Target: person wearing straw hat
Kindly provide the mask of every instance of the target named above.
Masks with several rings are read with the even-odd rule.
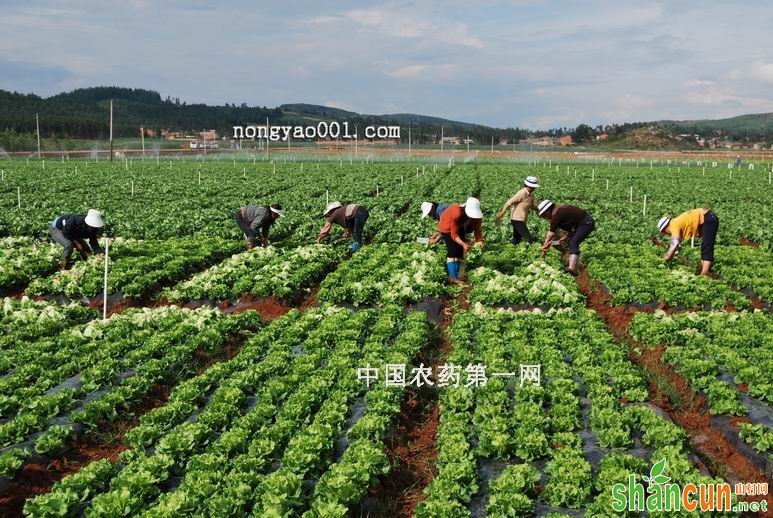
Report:
[[[68,270],[71,265],[71,259],[73,248],[77,249],[82,259],[86,260],[90,253],[100,253],[101,249],[98,240],[104,225],[102,213],[94,209],[89,209],[87,214],[66,214],[53,219],[50,229],[50,233],[55,242],[61,245],[63,249],[60,265],[61,270]],[[89,241],[87,245],[85,239]]]
[[[450,284],[456,284],[460,282],[458,277],[461,259],[471,246],[464,240],[465,226],[469,225],[473,230],[476,242],[483,244],[482,225],[483,215],[479,199],[470,196],[464,204],[452,204],[443,212],[438,223],[438,229],[447,249],[447,268]]]
[[[270,228],[277,219],[285,216],[285,212],[280,204],[273,204],[266,206],[258,206],[249,204],[240,208],[234,215],[234,219],[241,230],[244,234],[247,240],[247,250],[252,250],[255,246],[255,239],[258,235],[258,229],[260,232],[260,238],[263,247],[267,247],[269,243],[268,237]]]
[[[580,252],[580,245],[595,228],[595,222],[592,216],[584,209],[570,205],[555,205],[551,200],[544,200],[538,204],[538,215],[549,221],[549,228],[540,252],[543,258],[548,252],[559,229],[567,233],[560,240],[561,244],[568,243],[569,256],[566,271],[572,275],[577,275],[577,271]]]
[[[351,235],[353,242],[351,249],[354,253],[362,247],[362,234],[364,226],[369,216],[369,212],[367,208],[358,204],[343,204],[337,201],[328,204],[323,212],[323,216],[326,220],[326,222],[319,232],[315,242],[319,244],[324,238],[330,234],[334,224],[337,224],[346,230],[341,236],[346,239]]]
[[[424,219],[431,216],[435,221],[439,221],[442,214],[451,204],[442,204],[426,201],[421,203],[421,210],[422,214],[421,218]],[[436,243],[440,240],[441,235],[439,232],[435,232],[428,240],[428,244],[432,245]]]
[[[667,216],[662,217],[657,224],[660,232],[671,236],[671,243],[663,259],[664,263],[672,260],[680,248],[682,241],[696,237],[701,237],[701,258],[699,269],[699,275],[709,275],[714,261],[714,250],[719,224],[719,218],[710,210],[703,208],[698,208],[685,212],[674,218]]]
[[[527,226],[528,215],[530,211],[538,207],[534,194],[535,189],[540,187],[537,178],[533,176],[528,176],[523,183],[523,188],[514,194],[505,204],[496,216],[495,222],[498,223],[507,211],[512,207],[511,216],[511,223],[513,231],[512,244],[516,245],[523,241],[529,244],[533,242],[533,238]]]

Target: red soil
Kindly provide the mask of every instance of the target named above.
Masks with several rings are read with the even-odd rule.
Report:
[[[712,428],[711,416],[706,399],[693,391],[685,378],[662,360],[664,346],[650,347],[635,340],[627,331],[635,309],[610,306],[610,295],[600,291],[597,283],[588,277],[587,270],[582,269],[577,279],[580,288],[587,298],[587,306],[596,311],[607,324],[615,337],[629,345],[629,358],[643,368],[650,380],[649,389],[651,401],[667,412],[674,422],[687,431],[694,449],[713,473],[733,483],[740,482],[769,482],[766,476],[727,440],[722,431]],[[773,514],[773,495],[769,494],[766,498]],[[672,400],[664,393],[665,388]]]
[[[743,238],[739,241],[741,245],[750,247],[755,248],[759,248],[759,243]]]
[[[259,312],[263,320],[269,321],[279,317],[289,312],[292,308],[284,302],[274,297],[255,297],[249,294],[244,294],[235,305],[227,302],[223,303],[219,306],[225,313],[232,313],[236,314],[251,310],[255,310]]]
[[[28,464],[19,471],[13,480],[14,484],[6,494],[0,494],[0,516],[22,516],[22,510],[26,500],[37,495],[49,492],[54,484],[66,476],[77,472],[83,467],[95,461],[107,459],[117,463],[119,454],[126,449],[123,443],[123,434],[138,423],[140,416],[154,408],[162,406],[168,399],[168,387],[164,385],[154,384],[146,398],[125,415],[130,417],[117,421],[100,423],[95,432],[76,439],[67,452],[60,456],[51,460],[47,465],[37,464]]]

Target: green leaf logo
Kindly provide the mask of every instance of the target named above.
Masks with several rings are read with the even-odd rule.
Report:
[[[670,477],[663,475],[667,463],[666,458],[661,459],[661,460],[654,464],[650,471],[649,477],[643,476],[642,478],[649,483],[648,489],[655,485],[660,485],[665,483],[671,480]]]

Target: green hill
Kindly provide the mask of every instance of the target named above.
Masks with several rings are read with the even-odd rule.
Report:
[[[749,135],[768,134],[773,133],[773,113],[765,113],[761,114],[751,114],[743,115],[722,119],[715,119],[689,120],[675,121],[667,120],[657,122],[660,126],[671,129],[681,129],[685,132],[707,133],[716,131],[738,135]]]

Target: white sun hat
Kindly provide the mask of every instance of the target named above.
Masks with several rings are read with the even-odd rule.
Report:
[[[538,208],[538,212],[540,216],[542,215],[554,205],[552,201],[548,200],[544,200],[539,203]]]
[[[525,178],[524,183],[525,186],[535,188],[539,188],[540,186],[536,177],[532,176],[529,176]]]
[[[282,205],[270,205],[269,207],[271,211],[272,212],[276,214],[281,218],[285,217],[285,212],[281,206]]]
[[[89,226],[95,228],[101,228],[105,225],[102,217],[102,213],[94,209],[89,209],[85,218],[85,223]]]
[[[430,202],[423,202],[422,201],[421,206],[422,219],[428,217],[432,209],[433,204]]]
[[[340,202],[336,201],[327,204],[326,208],[323,212],[323,216],[327,216],[330,212],[336,209],[341,207],[342,205]]]
[[[465,214],[469,217],[475,219],[482,219],[483,215],[480,205],[480,202],[477,198],[471,197],[462,205],[465,210]]]
[[[660,232],[663,232],[664,230],[669,224],[672,218],[668,216],[664,216],[659,220],[658,224],[658,228]]]

